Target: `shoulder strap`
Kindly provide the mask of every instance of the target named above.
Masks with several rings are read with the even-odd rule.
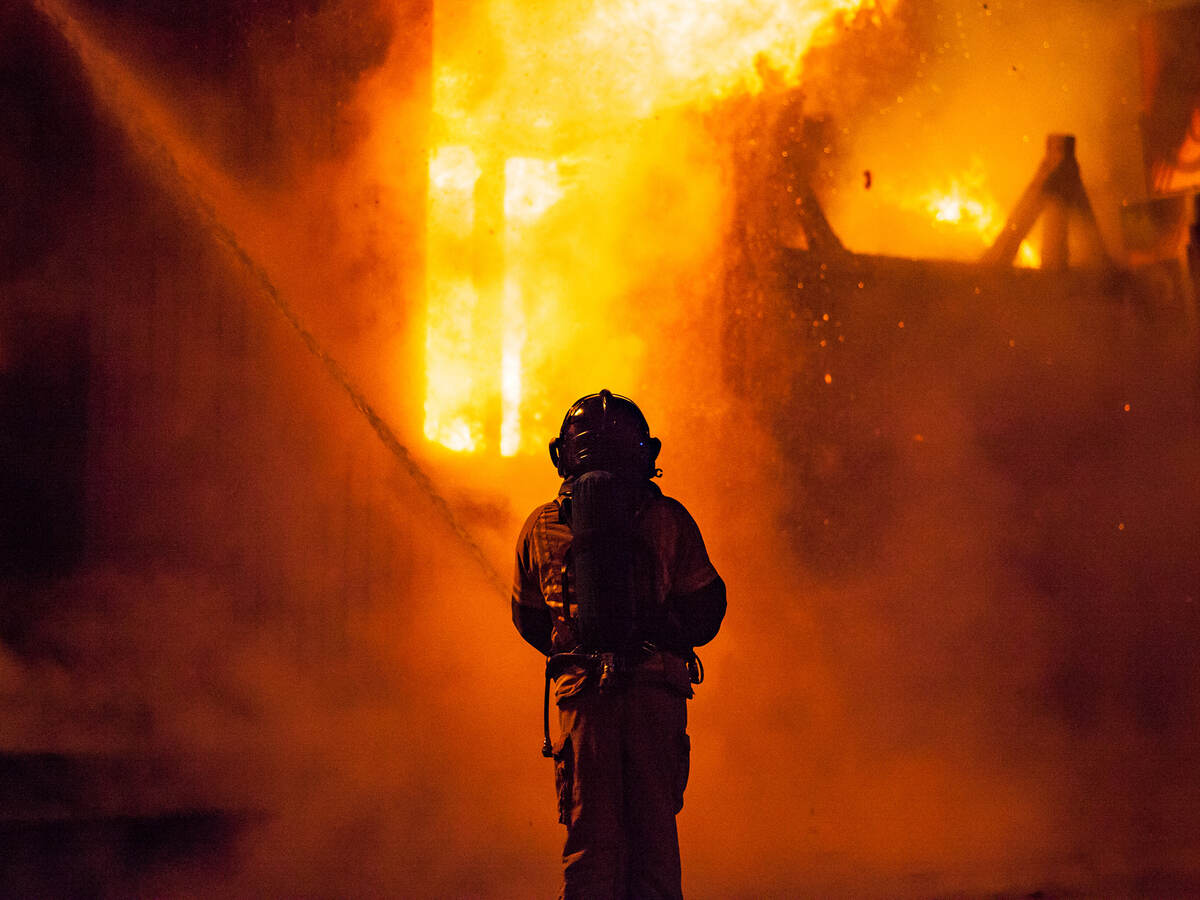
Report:
[[[570,569],[572,561],[572,544],[568,543],[564,553],[561,574],[561,617],[564,623],[568,623],[570,618]]]

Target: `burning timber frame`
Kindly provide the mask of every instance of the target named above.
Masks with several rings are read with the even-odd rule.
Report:
[[[735,228],[731,236],[723,311],[726,376],[732,385],[749,391],[767,372],[757,362],[802,348],[806,337],[795,334],[796,323],[821,322],[830,305],[852,305],[858,317],[870,317],[879,304],[860,302],[867,295],[910,307],[917,296],[963,297],[962,308],[1009,294],[1107,299],[1161,322],[1169,321],[1191,333],[1197,330],[1195,283],[1200,270],[1200,225],[1193,226],[1188,256],[1159,256],[1142,265],[1121,264],[1106,247],[1076,159],[1074,135],[1049,134],[1044,157],[995,240],[974,263],[857,253],[847,248],[836,234],[807,178],[798,171],[775,168],[767,173],[766,182],[744,183]],[[1042,267],[1035,269],[1012,266],[1019,247],[1040,219],[1043,226]],[[785,194],[796,199],[783,207],[757,199]],[[894,326],[905,318],[897,307],[886,316]],[[1072,259],[1072,247],[1082,251],[1078,261]],[[829,343],[818,345],[827,354]]]
[[[1105,359],[1106,378],[1124,384],[1136,383],[1148,360],[1181,342],[1194,355],[1197,345],[1193,287],[1182,258],[1158,258],[1139,266],[1119,263],[1106,249],[1081,177],[1072,135],[1049,135],[1046,154],[995,242],[975,263],[854,253],[845,247],[826,218],[814,192],[796,172],[773,168],[764,181],[745,183],[739,222],[730,239],[723,329],[725,380],[773,431],[788,468],[780,476],[797,482],[803,502],[783,515],[798,552],[813,571],[840,577],[868,560],[892,518],[887,507],[905,460],[945,425],[925,416],[943,403],[964,412],[972,424],[972,453],[983,453],[1000,466],[1021,466],[1020,449],[1039,436],[1019,413],[1043,393],[1071,391],[1068,343],[1089,347]],[[1040,219],[1045,230],[1042,268],[1013,267],[1017,247]],[[761,199],[782,195],[792,200],[783,207]],[[1082,254],[1072,260],[1071,235]]]

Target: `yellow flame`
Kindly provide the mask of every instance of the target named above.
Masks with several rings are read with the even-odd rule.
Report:
[[[928,198],[927,207],[933,215],[935,222],[956,225],[974,229],[982,234],[990,230],[993,218],[992,211],[979,200],[965,195],[957,185],[951,194],[943,195],[933,195]]]
[[[473,342],[474,312],[479,302],[473,285],[464,279],[430,281],[428,293],[428,310],[429,326],[426,330],[426,363],[427,385],[424,432],[427,438],[456,451],[472,450],[478,447],[482,436],[481,422],[473,410],[472,395],[477,364],[468,351]],[[439,401],[442,396],[453,396],[457,402],[451,407]]]
[[[506,280],[504,309],[505,329],[503,340],[501,364],[501,389],[502,411],[500,450],[501,456],[513,456],[519,451],[521,442],[521,397],[522,375],[521,360],[524,338],[523,331],[524,319],[522,298],[519,284],[511,278]]]
[[[529,223],[537,220],[563,196],[564,191],[559,179],[557,161],[517,157],[505,161],[505,191],[504,210],[506,220],[511,224]]]
[[[956,228],[977,233],[984,239],[994,230],[998,233],[999,226],[995,225],[997,205],[986,187],[986,176],[982,161],[975,157],[967,171],[944,180],[941,184],[925,193],[922,199],[922,204],[937,226],[952,226]]]
[[[458,237],[466,237],[474,227],[474,190],[481,173],[473,152],[466,146],[444,146],[436,149],[431,157],[429,166],[430,226],[438,232],[448,233]]]
[[[986,178],[982,162],[977,157],[966,172],[950,178],[935,189],[929,190],[922,196],[921,206],[930,216],[935,227],[978,236],[981,249],[992,244],[1003,228],[1004,218],[999,206],[986,186]],[[1040,255],[1026,239],[1021,243],[1014,264],[1024,267],[1039,267]]]

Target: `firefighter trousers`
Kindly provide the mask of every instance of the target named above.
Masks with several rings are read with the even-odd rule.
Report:
[[[645,680],[634,679],[601,691],[591,683],[565,697],[558,691],[560,735],[555,754],[560,819],[568,828],[563,854],[562,900],[681,900],[681,872],[676,822],[688,776],[690,749],[686,728],[688,685],[672,685],[659,678]]]

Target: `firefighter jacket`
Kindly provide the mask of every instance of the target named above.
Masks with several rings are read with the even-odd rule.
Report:
[[[646,479],[643,486],[644,493],[634,525],[638,557],[637,574],[641,595],[653,598],[652,604],[664,613],[654,623],[647,623],[648,632],[644,637],[661,648],[689,656],[693,646],[707,642],[715,634],[725,610],[724,591],[705,591],[720,579],[709,558],[698,526],[682,504],[662,494],[658,486]],[[563,616],[563,588],[569,582],[568,553],[573,534],[563,514],[563,502],[569,502],[573,479],[565,480],[556,499],[533,510],[518,536],[512,603],[513,622],[524,639],[546,655],[574,650],[579,642],[569,617]]]

